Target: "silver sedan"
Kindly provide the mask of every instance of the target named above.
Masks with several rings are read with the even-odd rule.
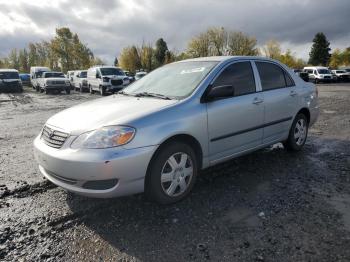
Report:
[[[313,84],[305,82],[286,66],[274,60],[256,57],[210,57],[187,60],[166,65],[148,74],[140,80],[133,83],[118,94],[81,104],[58,113],[49,119],[34,142],[35,156],[42,174],[55,184],[69,191],[86,196],[108,198],[145,192],[148,197],[160,203],[171,203],[181,200],[189,194],[200,170],[281,141],[287,149],[298,151],[303,147],[307,138],[308,129],[318,118],[318,92]]]

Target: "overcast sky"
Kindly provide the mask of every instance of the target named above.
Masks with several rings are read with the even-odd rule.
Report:
[[[331,43],[331,49],[350,47],[350,0],[215,0],[118,0],[112,1],[104,0],[76,0],[72,1],[58,0],[0,0],[0,56],[6,56],[11,48],[23,48],[30,42],[35,42],[52,38],[56,27],[68,26],[73,32],[77,32],[82,41],[98,56],[110,64],[123,47],[133,44],[140,44],[144,41],[152,43],[161,36],[165,39],[170,49],[181,51],[185,49],[187,42],[191,37],[212,26],[222,26],[228,29],[242,31],[256,37],[259,45],[263,45],[265,41],[273,38],[281,42],[283,49],[289,48],[299,57],[307,59],[313,37],[319,31],[324,32]]]

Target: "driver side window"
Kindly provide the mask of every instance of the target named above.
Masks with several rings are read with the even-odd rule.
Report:
[[[252,68],[250,62],[239,62],[230,65],[224,69],[220,75],[216,79],[213,84],[213,87],[220,86],[233,86],[233,92],[232,96],[237,96],[249,94],[256,92],[255,80]]]

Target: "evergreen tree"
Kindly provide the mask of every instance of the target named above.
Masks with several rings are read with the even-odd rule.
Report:
[[[330,53],[329,53],[331,49],[329,48],[330,44],[325,35],[321,32],[320,32],[315,35],[315,36],[313,40],[313,44],[309,55],[309,63],[313,65],[320,65],[327,66],[329,62],[330,58]]]
[[[154,54],[156,62],[157,62],[158,66],[159,66],[163,65],[165,61],[166,53],[168,50],[167,43],[162,39],[164,38],[161,38],[157,40],[155,45],[156,45]]]

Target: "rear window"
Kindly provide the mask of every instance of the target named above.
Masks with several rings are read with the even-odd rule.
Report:
[[[284,70],[280,67],[274,64],[265,62],[256,62],[260,77],[263,91],[271,90],[286,87],[287,85],[286,83]]]
[[[19,79],[19,75],[18,72],[0,72],[0,79]]]
[[[81,78],[86,78],[87,76],[87,72],[81,72],[80,75]]]

